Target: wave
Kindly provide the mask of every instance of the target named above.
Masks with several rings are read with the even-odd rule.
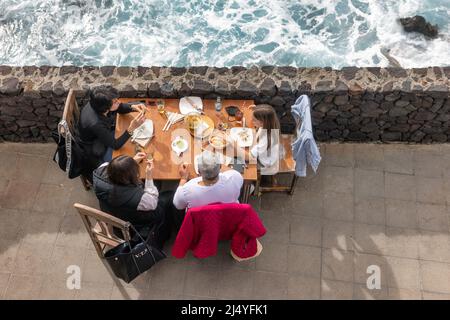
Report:
[[[389,0],[385,1],[355,0],[252,0],[248,1],[168,0],[0,0],[0,64],[19,65],[125,65],[129,66],[146,65],[184,66],[197,65],[221,66],[267,64],[306,67],[317,66],[339,68],[346,66],[388,66],[388,61],[379,50],[383,48],[390,48],[390,53],[403,67],[450,66],[450,0]],[[418,14],[425,16],[428,21],[439,26],[441,36],[434,40],[427,40],[421,35],[405,33],[397,22],[397,18]]]

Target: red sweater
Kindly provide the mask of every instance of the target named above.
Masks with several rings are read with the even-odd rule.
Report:
[[[172,249],[172,256],[179,258],[183,258],[188,250],[192,250],[195,257],[200,258],[204,258],[217,254],[217,249],[218,241],[223,240],[231,240],[231,249],[235,255],[241,258],[246,258],[255,255],[257,251],[256,239],[264,235],[266,230],[257,214],[250,205],[233,203],[231,204],[223,204],[213,204],[189,209],[187,212]]]

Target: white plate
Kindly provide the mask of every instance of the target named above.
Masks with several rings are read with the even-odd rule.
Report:
[[[235,141],[237,141],[238,146],[242,148],[243,147],[248,147],[252,146],[253,142],[253,130],[249,128],[236,127],[232,127],[230,131],[230,137]],[[248,135],[248,137],[245,141],[241,138],[240,133],[245,131]]]
[[[181,114],[186,115],[190,113],[196,113],[200,114],[200,112],[191,105],[186,98],[187,98],[196,106],[201,110],[203,110],[203,106],[202,99],[199,97],[192,96],[188,97],[184,97],[180,99],[179,104],[179,109]]]
[[[184,138],[180,137],[176,137],[172,142],[171,146],[173,151],[178,154],[179,154],[186,151],[187,150],[189,145],[187,141]],[[177,143],[178,141],[182,142],[183,145],[182,146],[178,146]]]

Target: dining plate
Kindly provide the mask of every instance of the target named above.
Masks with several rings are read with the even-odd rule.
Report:
[[[230,129],[230,137],[235,141],[237,141],[238,146],[242,148],[243,147],[248,147],[252,146],[253,142],[253,130],[249,128],[237,127],[235,127]]]
[[[189,144],[188,141],[183,138],[179,136],[172,141],[172,142],[171,146],[173,151],[179,155],[180,153],[185,152],[188,148]]]
[[[201,114],[200,110],[203,110],[203,106],[202,99],[199,97],[194,96],[190,96],[188,97],[184,97],[180,99],[179,104],[179,109],[181,114],[186,115],[190,113],[196,113]]]

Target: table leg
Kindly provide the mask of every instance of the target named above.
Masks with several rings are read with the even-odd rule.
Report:
[[[248,203],[250,194],[251,192],[251,188],[252,182],[250,181],[244,181],[242,197],[241,198],[241,203]]]
[[[289,195],[293,195],[295,190],[296,185],[298,180],[298,176],[294,173],[289,192]]]

